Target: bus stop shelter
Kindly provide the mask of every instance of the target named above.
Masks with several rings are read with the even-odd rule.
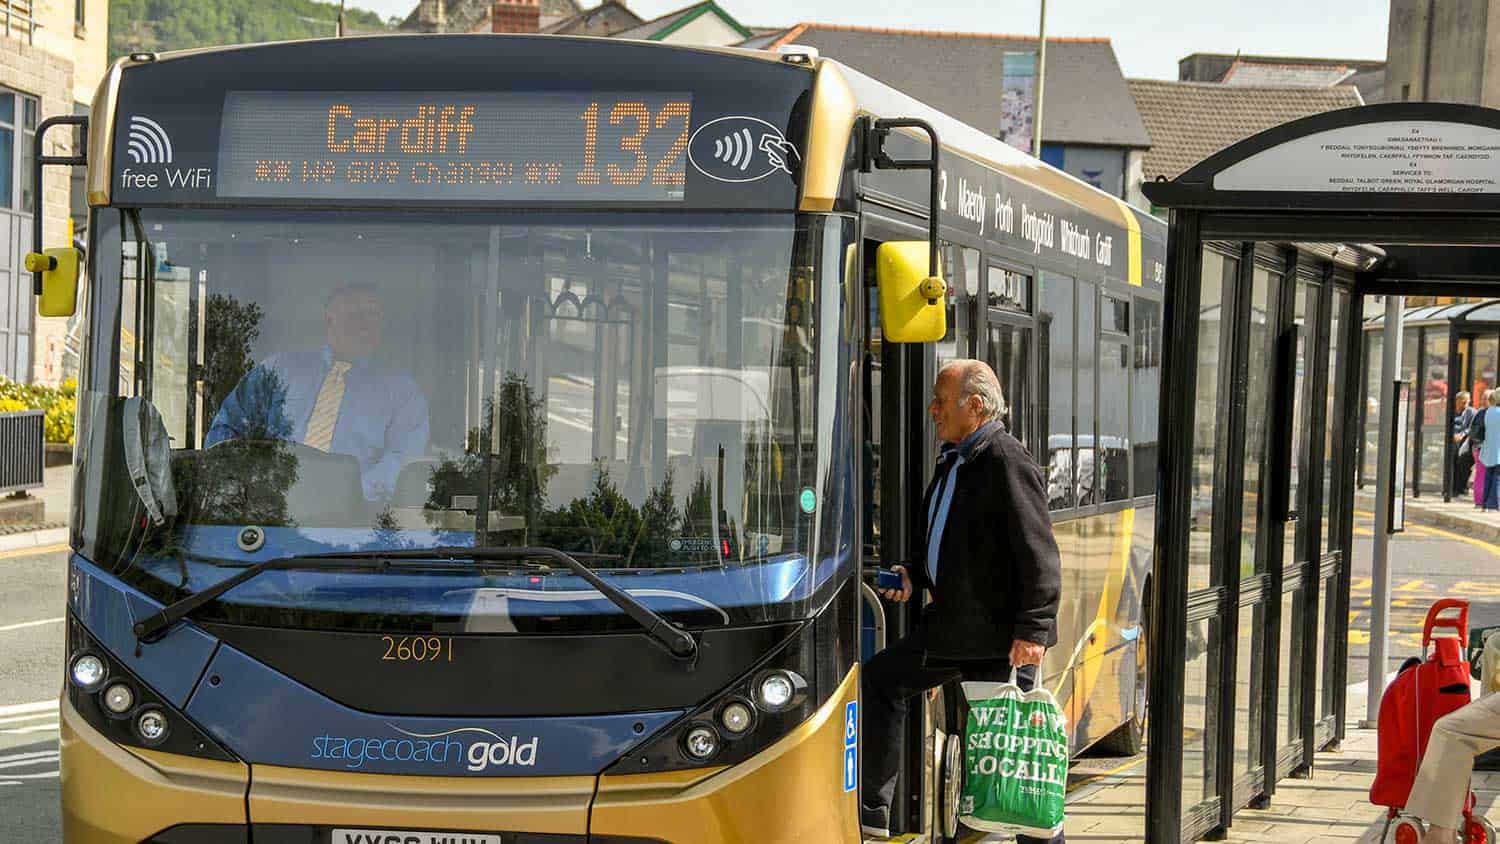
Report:
[[[1366,397],[1360,385],[1363,318],[1368,297],[1419,295],[1494,296],[1500,282],[1500,111],[1452,104],[1390,103],[1324,113],[1276,127],[1225,149],[1176,178],[1144,186],[1153,204],[1170,209],[1163,345],[1164,349],[1153,607],[1146,824],[1148,842],[1189,841],[1227,831],[1240,808],[1274,801],[1278,779],[1311,775],[1315,751],[1338,743],[1344,732],[1355,480],[1362,436],[1356,402],[1366,402],[1372,414],[1397,394],[1395,382]],[[1377,556],[1374,602],[1390,601]],[[1384,461],[1398,438],[1393,434],[1378,444]]]

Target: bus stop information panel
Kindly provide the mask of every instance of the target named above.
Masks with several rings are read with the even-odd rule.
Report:
[[[352,206],[378,204],[571,206],[789,210],[796,207],[813,74],[790,65],[693,52],[557,41],[547,44],[545,67],[576,67],[575,73],[542,72],[532,56],[542,45],[523,42],[498,55],[487,39],[437,39],[413,37],[344,44],[285,44],[176,58],[124,68],[114,123],[111,202],[120,205],[236,205],[281,204]],[[578,54],[570,65],[559,53]]]

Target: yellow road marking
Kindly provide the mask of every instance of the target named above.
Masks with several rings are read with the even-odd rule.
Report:
[[[26,556],[32,556],[58,552],[68,550],[71,546],[66,543],[52,544],[54,545],[41,546],[30,548],[17,549],[10,551],[0,552],[0,560],[9,559]]]
[[[1142,764],[1147,760],[1143,753],[1140,757],[1111,769],[1090,775],[1076,782],[1069,784],[1066,788],[1066,793],[1071,793],[1080,788],[1102,779],[1123,773]]]
[[[1500,546],[1471,537],[1438,528],[1419,525],[1412,525],[1407,527],[1407,531],[1423,535],[1436,536],[1462,542],[1481,549],[1500,557]],[[1356,514],[1374,516],[1370,513],[1356,510]]]
[[[1362,578],[1351,583],[1351,591],[1360,591],[1370,589],[1372,586],[1372,578]]]
[[[1425,584],[1425,580],[1417,579],[1407,582],[1393,591],[1398,592],[1414,592],[1420,590]]]

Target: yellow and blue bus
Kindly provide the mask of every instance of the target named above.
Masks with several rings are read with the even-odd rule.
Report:
[[[1144,721],[1164,226],[1156,219],[826,57],[557,37],[412,36],[341,39],[126,57],[109,71],[87,120],[87,154],[39,157],[39,166],[87,164],[87,247],[31,254],[43,314],[84,318],[61,737],[64,839],[69,842],[477,842],[504,844],[857,841],[859,661],[910,624],[912,607],[881,606],[864,575],[915,553],[918,501],[936,449],[924,408],[935,366],[952,356],[989,359],[1003,379],[1011,428],[1045,466],[1065,572],[1060,639],[1043,672],[1069,713],[1074,746],[1139,751]],[[913,720],[893,827],[933,842],[953,836],[958,761],[953,694],[926,699]],[[929,257],[941,265],[948,289],[931,285]]]

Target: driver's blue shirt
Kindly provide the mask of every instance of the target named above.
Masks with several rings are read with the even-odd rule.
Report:
[[[365,497],[372,501],[390,494],[404,462],[425,455],[429,438],[428,406],[422,391],[410,377],[383,373],[367,358],[354,361],[345,378],[345,386],[328,453],[353,456],[359,463]],[[302,442],[319,392],[333,364],[332,351],[326,346],[319,352],[274,354],[251,370],[225,399],[204,439],[205,448],[230,439],[275,439]]]

